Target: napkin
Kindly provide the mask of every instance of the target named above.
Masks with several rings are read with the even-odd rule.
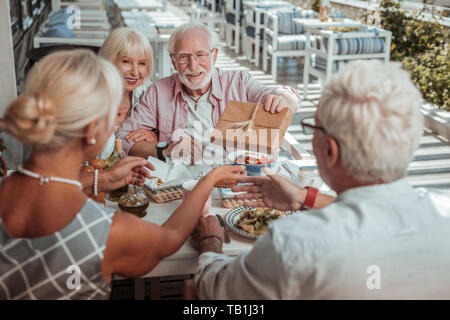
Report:
[[[167,157],[166,163],[154,157],[150,156],[147,160],[155,167],[155,171],[151,171],[148,169],[151,175],[159,178],[165,183],[161,185],[160,184],[159,188],[176,185],[180,185],[186,181],[194,179],[192,175],[183,163],[171,161],[171,159]],[[144,185],[151,189],[151,180],[146,178]]]

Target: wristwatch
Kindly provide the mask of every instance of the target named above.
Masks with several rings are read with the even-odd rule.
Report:
[[[168,142],[159,142],[157,145],[157,153],[158,159],[164,161],[166,160],[164,156],[163,155],[163,150],[167,149],[169,145]]]

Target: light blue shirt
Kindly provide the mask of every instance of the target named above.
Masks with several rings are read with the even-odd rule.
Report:
[[[251,251],[236,258],[210,252],[204,253],[199,257],[198,271],[195,277],[200,299],[450,299],[450,200],[449,195],[429,192],[424,189],[413,189],[404,178],[391,183],[350,189],[339,195],[334,203],[325,208],[283,218],[271,223],[268,232],[256,243]]]

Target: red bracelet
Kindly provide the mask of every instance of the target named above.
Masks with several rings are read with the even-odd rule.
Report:
[[[305,200],[305,201],[303,204],[302,209],[306,207],[307,208],[313,208],[314,203],[318,193],[318,189],[313,187],[308,186],[306,187],[307,191],[307,194]]]

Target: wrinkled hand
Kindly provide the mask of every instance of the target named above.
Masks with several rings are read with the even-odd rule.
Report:
[[[249,185],[242,185],[231,188],[233,192],[247,192],[244,194],[236,195],[236,198],[245,200],[244,205],[252,207],[269,207],[284,211],[295,210],[299,210],[304,202],[306,197],[307,190],[299,187],[287,179],[275,174],[271,171],[265,168],[264,169],[267,175],[268,176],[261,176],[243,177],[239,179],[239,183],[252,183]],[[249,201],[256,198],[257,200]]]
[[[284,95],[267,95],[264,107],[265,105],[265,110],[268,112],[273,113],[277,113],[281,111],[285,108],[292,108],[294,111],[296,108],[296,106],[292,104],[295,103],[289,99]]]
[[[214,168],[208,175],[212,176],[214,180],[214,186],[217,187],[229,188],[236,185],[241,177],[246,176],[245,166],[233,165],[229,165],[227,166],[223,166]]]
[[[125,138],[128,142],[132,142],[132,141],[136,142],[143,141],[150,141],[154,140],[155,141],[157,140],[156,135],[153,131],[151,131],[144,129],[138,129],[138,130],[130,132]]]
[[[202,160],[203,152],[204,148],[201,142],[190,137],[184,137],[178,142],[168,147],[163,154],[169,154],[172,159],[178,159],[182,158],[183,159],[190,164],[194,164],[198,161]]]
[[[134,184],[142,186],[146,178],[150,178],[150,173],[145,167],[151,170],[155,170],[152,164],[146,160],[140,157],[127,156],[112,167],[104,171],[102,175],[105,177],[104,191],[109,191],[114,190],[123,186],[130,184]]]
[[[195,249],[198,249],[198,245],[200,240],[204,239],[208,236],[216,236],[220,239],[223,245],[224,239],[224,232],[217,219],[215,216],[205,216],[207,217],[201,216],[197,225],[191,234],[191,239],[193,243]]]

